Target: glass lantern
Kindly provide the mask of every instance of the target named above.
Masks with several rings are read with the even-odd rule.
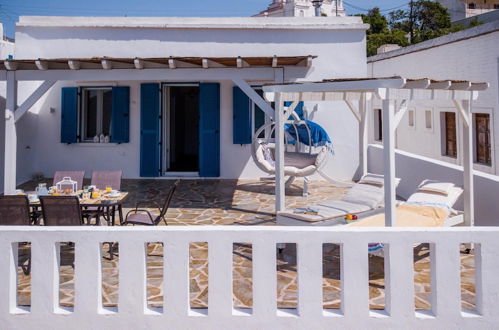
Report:
[[[64,177],[62,181],[57,182],[56,185],[58,191],[68,195],[73,194],[77,191],[77,182],[71,179],[71,177]]]

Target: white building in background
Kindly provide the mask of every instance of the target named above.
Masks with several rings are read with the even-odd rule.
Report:
[[[499,0],[436,0],[441,4],[448,9],[449,13],[451,17],[451,21],[456,21],[482,14],[495,10],[499,9]]]
[[[254,16],[284,17],[310,17],[315,16],[315,10],[311,0],[273,0],[266,10],[265,10]],[[345,16],[346,14],[343,4],[343,0],[325,0],[322,5],[321,10],[323,15],[328,16]]]
[[[368,68],[370,76],[377,77],[399,75],[416,78],[455,79],[489,82],[491,87],[482,93],[477,101],[473,103],[474,158],[475,170],[497,175],[499,172],[499,20],[473,28],[368,58]],[[456,127],[463,125],[454,107],[448,105],[432,106],[425,104],[412,104],[406,113],[397,131],[396,148],[420,155],[458,165],[462,163],[462,137]],[[371,117],[371,126],[370,142],[379,143],[382,139],[381,129],[382,125],[381,110],[375,110]]]

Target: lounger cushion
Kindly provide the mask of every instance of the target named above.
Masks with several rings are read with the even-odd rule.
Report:
[[[382,187],[370,184],[362,184],[360,183],[353,186],[341,200],[349,203],[358,204],[364,205],[371,209],[373,209],[381,205],[384,199],[384,188]]]
[[[347,202],[339,200],[332,200],[323,202],[317,205],[312,206],[309,208],[317,211],[317,215],[313,214],[297,213],[300,209],[285,211],[277,213],[281,216],[284,216],[292,218],[309,222],[313,222],[322,221],[334,218],[343,216],[350,213],[360,213],[369,210],[369,207],[364,205],[354,204]]]
[[[442,182],[431,180],[425,180],[419,185],[418,190],[421,191],[428,192],[432,192],[442,194],[447,196],[451,191],[455,184],[447,182]]]
[[[418,191],[410,196],[407,201],[408,202],[425,204],[430,205],[438,205],[438,204],[447,206],[448,208],[452,208],[462,193],[464,191],[459,187],[452,187],[449,192],[447,196],[440,193],[422,191]]]
[[[382,187],[384,186],[384,175],[383,175],[368,173],[361,178],[358,183],[366,184],[370,184]],[[395,184],[397,187],[400,182],[400,178],[395,178]]]

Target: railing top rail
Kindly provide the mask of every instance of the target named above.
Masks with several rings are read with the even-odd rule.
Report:
[[[322,233],[326,232],[333,233],[339,232],[346,233],[401,233],[418,233],[425,232],[429,233],[452,232],[456,233],[460,232],[495,233],[499,233],[499,226],[465,227],[358,227],[338,226],[330,227],[288,226],[205,226],[167,226],[149,227],[117,226],[113,227],[103,226],[82,226],[80,227],[70,226],[0,226],[0,234],[12,232],[44,232],[48,233],[53,232],[89,232],[93,233],[106,232],[211,232],[235,232],[258,233],[266,232],[293,233]]]

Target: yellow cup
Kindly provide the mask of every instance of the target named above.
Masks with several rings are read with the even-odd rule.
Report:
[[[106,193],[110,193],[112,191],[112,187],[109,186],[105,188]]]

